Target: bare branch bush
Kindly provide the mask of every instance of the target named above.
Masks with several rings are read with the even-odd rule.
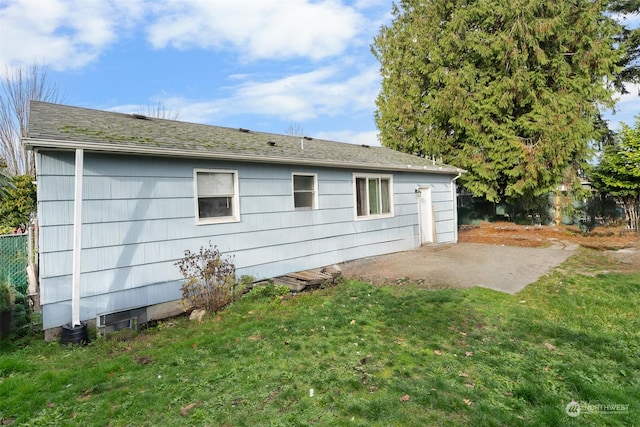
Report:
[[[21,143],[21,138],[27,136],[29,117],[29,101],[36,100],[55,103],[61,101],[57,85],[49,80],[47,68],[43,65],[35,63],[29,66],[5,67],[5,72],[0,81],[0,156],[6,164],[6,172],[10,175],[35,175],[35,162],[33,153],[27,153]]]
[[[182,302],[186,309],[192,308],[205,309],[210,312],[215,312],[234,300],[235,295],[234,291],[237,283],[235,271],[234,257],[228,256],[224,259],[218,247],[210,244],[208,248],[201,247],[198,253],[186,250],[182,259],[175,263],[186,281],[182,286]]]

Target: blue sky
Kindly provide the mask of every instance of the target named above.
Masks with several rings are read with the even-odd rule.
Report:
[[[8,67],[39,62],[49,66],[49,78],[58,84],[65,104],[131,113],[161,102],[181,120],[284,134],[294,124],[302,128],[305,135],[353,143],[377,145],[377,131],[374,120],[375,100],[380,88],[379,64],[370,52],[370,46],[381,25],[390,22],[391,0],[20,0],[0,0],[0,73]],[[640,111],[640,86],[630,87],[632,94],[621,97],[616,114],[609,118],[616,128],[621,120],[633,125],[633,116]],[[640,25],[640,19],[636,16],[627,18],[634,26]]]

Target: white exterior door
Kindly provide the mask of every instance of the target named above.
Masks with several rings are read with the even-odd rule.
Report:
[[[431,188],[428,186],[419,186],[416,191],[418,198],[419,219],[420,239],[420,244],[432,243],[436,241],[434,221],[434,216],[431,193]]]

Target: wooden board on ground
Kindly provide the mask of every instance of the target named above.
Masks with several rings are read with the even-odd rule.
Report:
[[[289,273],[285,275],[274,278],[274,283],[288,286],[293,292],[299,292],[308,287],[316,287],[324,284],[335,283],[335,281],[341,274],[339,268],[335,267],[326,267],[316,270],[306,270],[298,272]]]

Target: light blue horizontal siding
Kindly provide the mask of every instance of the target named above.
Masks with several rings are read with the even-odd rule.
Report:
[[[338,250],[328,251],[323,245],[324,252],[317,252],[310,255],[305,255],[293,254],[294,257],[286,259],[260,264],[249,265],[241,270],[241,274],[247,274],[256,277],[272,277],[280,275],[282,271],[288,272],[314,268],[321,266],[336,264],[348,260],[397,252],[413,249],[419,244],[416,236],[412,236],[404,239],[389,241],[381,241],[378,239],[370,239],[354,237],[354,246],[346,246]]]
[[[82,273],[81,278],[81,298],[111,293],[117,291],[131,289],[156,283],[162,283],[181,279],[179,272],[172,263],[164,262],[158,262],[151,264],[125,267]],[[46,289],[41,286],[41,302],[44,305],[63,301],[71,298],[71,275],[48,278]],[[163,279],[160,281],[149,281],[153,277]],[[108,288],[99,285],[109,284]]]
[[[393,218],[389,218],[372,221],[347,222],[291,226],[277,230],[248,231],[218,235],[213,242],[224,251],[234,253],[255,249],[267,251],[276,247],[279,251],[272,251],[275,256],[283,256],[289,246],[292,251],[317,250],[312,243],[321,241],[331,250],[342,249],[340,239],[347,241],[347,236],[368,236],[373,239],[396,239],[400,236],[408,236],[413,235],[414,219],[409,215]],[[83,245],[81,272],[88,272],[145,265],[160,261],[174,260],[181,257],[185,249],[195,250],[213,240],[211,235],[193,236],[186,239],[183,235],[173,239],[156,237],[166,235],[152,229],[161,230],[163,222],[143,222],[139,227],[133,228],[132,235],[124,236],[118,233],[100,235],[101,244]],[[51,252],[43,248],[41,253],[47,253],[48,262],[41,265],[41,277],[46,278],[69,274],[72,260],[72,247],[71,238],[66,237],[67,248]],[[88,235],[87,241],[94,242],[99,241],[89,233],[83,233]],[[42,240],[51,240],[47,234]],[[47,233],[51,227],[42,230]]]
[[[455,229],[450,176],[409,173],[394,173],[394,217],[355,221],[354,215],[353,171],[337,169],[166,158],[152,158],[85,153],[81,279],[81,318],[92,318],[98,313],[172,300],[180,297],[180,274],[174,264],[188,250],[196,251],[210,242],[226,253],[234,255],[238,273],[264,278],[368,256],[411,249],[419,245],[416,186],[431,185],[438,242],[453,241]],[[73,215],[74,154],[70,152],[40,152],[38,178],[40,230],[40,275],[45,329],[70,321]],[[194,168],[238,170],[240,205],[240,222],[196,225],[193,177]],[[318,208],[313,210],[293,210],[291,172],[318,174]]]
[[[37,172],[37,177],[46,176],[75,176],[75,154],[71,151],[60,151],[38,150],[37,154],[39,162],[39,168]]]
[[[446,209],[442,208],[444,209],[436,210],[435,215],[435,221],[437,222],[452,221],[454,220],[454,211],[451,209]]]
[[[158,177],[120,177],[116,178],[108,177],[85,176],[83,180],[83,200],[128,199],[154,199],[188,197],[193,197],[193,186],[184,186],[185,182],[191,183],[191,177],[172,178]],[[49,176],[39,182],[43,196],[42,201],[72,201],[74,194],[74,176]]]

